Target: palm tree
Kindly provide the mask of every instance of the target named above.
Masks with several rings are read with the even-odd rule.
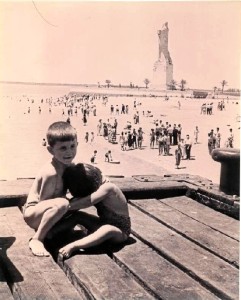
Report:
[[[108,89],[110,86],[111,81],[109,80],[104,81],[106,82]]]
[[[146,90],[148,87],[149,82],[150,84],[150,80],[146,78],[145,77],[144,82],[146,86]]]
[[[169,85],[169,86],[171,90],[175,90],[176,88],[177,83],[173,78],[173,81],[172,79]]]
[[[222,80],[221,82],[222,90],[222,94],[224,90],[224,87],[229,83],[225,80]]]
[[[180,82],[181,91],[184,91],[185,89],[185,85],[187,84],[186,80],[182,79]]]

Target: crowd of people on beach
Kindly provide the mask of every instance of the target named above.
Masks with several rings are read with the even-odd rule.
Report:
[[[86,143],[94,144],[95,136],[101,136],[107,141],[112,144],[120,144],[120,151],[126,151],[139,149],[144,150],[148,145],[150,149],[158,149],[158,155],[163,156],[167,156],[174,155],[176,160],[178,151],[179,162],[183,159],[189,160],[192,159],[191,151],[193,144],[199,144],[199,137],[200,131],[198,126],[194,127],[193,135],[189,132],[182,137],[182,125],[169,122],[158,119],[154,119],[153,113],[149,110],[145,111],[142,108],[142,102],[136,101],[136,99],[132,102],[133,106],[124,103],[113,105],[107,95],[94,95],[85,94],[81,95],[73,94],[55,99],[55,101],[51,98],[47,98],[45,102],[49,105],[49,113],[52,113],[52,107],[57,106],[62,106],[62,118],[67,117],[66,121],[71,124],[71,118],[75,116],[81,118],[84,126],[88,126],[88,121],[90,116],[97,117],[97,102],[99,103],[109,111],[109,116],[106,120],[102,119],[96,119],[96,131],[85,132],[84,139]],[[234,144],[234,135],[231,128],[228,139],[221,144],[222,136],[218,126],[215,132],[212,128],[208,134],[207,143],[208,153],[211,155],[213,149],[223,147],[221,146],[233,148]],[[203,103],[201,107],[201,114],[213,115],[213,102],[210,103]],[[153,128],[144,128],[139,124],[142,124],[142,118],[149,118],[153,124]],[[225,100],[220,100],[217,105],[217,110],[225,110]],[[126,125],[120,129],[119,122],[124,116],[127,118]],[[178,109],[182,108],[179,100]],[[43,104],[45,100],[41,99],[41,104]],[[180,162],[175,164],[178,168]],[[39,113],[41,113],[41,107],[39,107]],[[149,139],[149,145],[146,144]],[[90,121],[93,123],[93,119]],[[145,146],[143,143],[145,140]]]

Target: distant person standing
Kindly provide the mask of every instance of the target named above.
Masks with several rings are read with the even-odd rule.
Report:
[[[216,137],[216,148],[220,148],[221,140],[221,134],[219,130],[219,127],[217,127],[216,130],[216,135],[215,133]]]
[[[178,145],[178,128],[177,130],[176,124],[174,124],[173,131],[173,145]]]
[[[87,123],[87,119],[86,112],[84,112],[83,117],[83,124],[85,127]]]
[[[194,144],[198,144],[198,142],[199,130],[198,126],[196,126],[194,132]]]
[[[168,135],[170,138],[170,144],[172,145],[173,130],[173,128],[171,126],[171,124],[169,124],[167,128]]]
[[[134,149],[137,149],[137,133],[135,128],[134,127],[132,134],[132,144]]]
[[[93,155],[90,160],[90,162],[94,164],[95,163],[96,163],[97,150],[95,150]]]
[[[181,139],[180,144],[179,142],[182,152],[182,158],[183,160],[185,156],[186,158],[185,146],[184,139]]]
[[[230,131],[227,141],[227,147],[229,148],[233,148],[234,136],[232,129],[231,127],[230,130],[228,131]]]
[[[181,140],[181,135],[182,129],[181,124],[178,124],[178,128],[177,126],[178,132],[178,142],[182,141]]]
[[[138,148],[141,149],[142,147],[143,137],[143,133],[145,132],[143,132],[141,127],[140,127],[137,132],[137,136]]]
[[[159,145],[158,143],[158,149],[159,155],[162,155],[164,151],[165,143],[165,139],[163,133],[160,133],[158,141]]]
[[[121,114],[125,114],[125,106],[126,105],[122,104]]]
[[[150,148],[154,149],[152,148],[154,148],[155,140],[155,133],[154,129],[151,129],[150,138]]]
[[[113,115],[114,113],[114,107],[115,106],[111,105],[110,110],[110,114]]]
[[[119,141],[121,148],[122,151],[125,151],[126,149],[124,132],[121,132],[121,134],[119,138]]]
[[[212,133],[208,133],[208,149],[210,156],[212,152],[212,151],[214,148],[214,142]]]
[[[180,161],[181,163],[182,153],[181,144],[178,144],[177,149],[175,151],[175,155],[176,165],[177,169],[179,169]]]
[[[91,132],[91,141],[90,139],[91,145],[94,141],[94,132]]]
[[[189,160],[190,160],[191,156],[192,141],[191,140],[189,135],[186,135],[185,145],[186,159]]]
[[[102,125],[102,119],[99,119],[99,121],[97,125],[97,135],[100,136],[101,135]]]
[[[89,134],[90,133],[86,132],[85,137],[85,142],[88,143],[89,138]]]

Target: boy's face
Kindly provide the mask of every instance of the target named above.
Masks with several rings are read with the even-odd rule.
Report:
[[[60,162],[66,165],[72,164],[71,163],[75,157],[77,152],[77,146],[78,144],[76,139],[75,139],[71,141],[57,141],[53,147],[48,146],[48,149],[49,151],[54,157],[56,159]]]

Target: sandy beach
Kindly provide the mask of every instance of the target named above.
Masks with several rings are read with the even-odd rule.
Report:
[[[107,106],[103,105],[101,100],[94,100],[97,110],[97,117],[91,113],[86,126],[83,126],[82,115],[80,109],[77,116],[73,115],[70,122],[76,129],[78,133],[78,151],[75,162],[83,161],[90,163],[90,158],[95,150],[97,150],[97,166],[107,175],[125,176],[155,174],[159,175],[171,173],[200,175],[209,179],[215,183],[219,183],[220,169],[220,164],[214,161],[208,153],[207,141],[210,130],[219,127],[221,134],[221,146],[223,146],[229,133],[229,129],[233,128],[234,138],[234,147],[239,149],[240,141],[240,124],[237,119],[239,112],[239,99],[229,96],[228,101],[226,96],[219,95],[219,99],[191,99],[186,97],[182,98],[180,92],[169,92],[169,100],[165,101],[165,93],[161,92],[162,97],[141,97],[136,94],[132,97],[118,96],[109,96]],[[30,91],[25,86],[25,90],[11,92],[3,89],[1,93],[1,104],[0,136],[1,140],[0,159],[1,165],[0,180],[7,180],[19,178],[34,178],[40,168],[50,157],[46,147],[42,146],[42,140],[45,136],[46,130],[51,123],[61,120],[66,121],[67,117],[67,110],[63,117],[62,113],[64,106],[52,106],[52,112],[49,114],[49,106],[45,102],[41,104],[41,100],[51,96],[55,99],[69,91],[80,91],[80,89],[64,87],[54,87],[55,91],[42,87],[34,88]],[[151,150],[149,145],[151,128],[155,128],[154,120],[162,120],[165,124],[166,120],[171,124],[182,124],[182,137],[189,133],[194,143],[194,132],[195,126],[199,126],[199,143],[192,146],[191,160],[181,160],[180,169],[175,169],[175,160],[174,153],[176,146],[171,147],[170,156],[159,156],[157,147]],[[101,136],[97,136],[97,123],[99,119],[112,122],[116,118],[118,122],[117,134],[121,133],[129,120],[132,125],[132,129],[142,127],[144,132],[143,149],[121,151],[119,144],[111,144]],[[129,106],[129,114],[110,115],[110,104],[114,106],[124,104]],[[214,102],[212,115],[200,114],[202,103],[209,103]],[[114,160],[120,161],[120,164],[116,164],[104,162],[104,154],[110,149]],[[86,132],[95,132],[95,139],[93,143],[85,142],[84,137]],[[133,124],[133,113],[139,110],[140,124]],[[225,110],[221,111],[217,109],[218,101],[225,99]],[[85,92],[93,93],[98,90],[91,88],[81,89]],[[151,111],[152,117],[143,116],[143,111]],[[134,101],[140,104],[134,110]],[[31,114],[27,113],[27,108],[31,106]],[[178,108],[178,101],[181,101],[181,109]],[[27,99],[34,99],[34,103],[30,103]],[[39,106],[41,106],[41,113],[39,113]],[[117,142],[120,136],[117,135]]]

